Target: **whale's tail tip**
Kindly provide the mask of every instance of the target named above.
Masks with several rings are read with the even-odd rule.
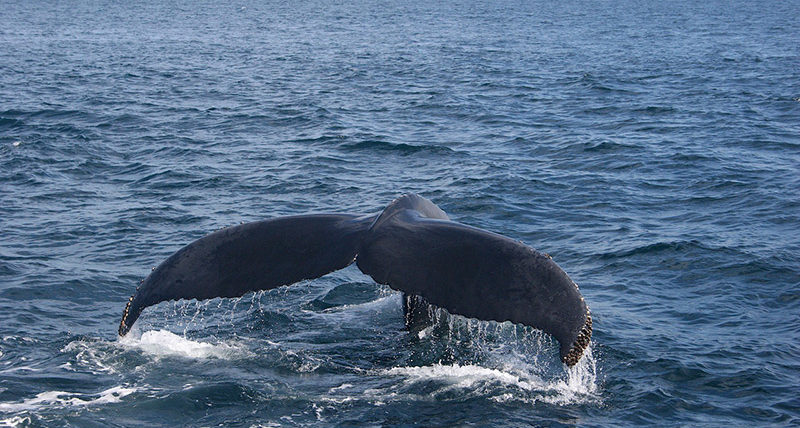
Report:
[[[562,356],[562,362],[570,367],[574,366],[581,358],[583,354],[588,347],[591,341],[592,329],[592,319],[590,314],[587,309],[586,320],[584,325],[581,329],[577,337],[566,354]]]
[[[131,315],[131,307],[135,296],[131,296],[128,301],[125,307],[120,323],[118,332],[121,337],[125,336],[130,330],[134,320],[135,322],[135,317]]]

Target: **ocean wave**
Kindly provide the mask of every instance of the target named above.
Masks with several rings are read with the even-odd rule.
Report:
[[[641,255],[654,254],[666,252],[682,252],[688,250],[694,250],[698,249],[705,250],[710,250],[711,248],[704,246],[700,241],[694,240],[676,240],[674,241],[663,241],[641,245],[631,248],[600,254],[600,258],[604,259],[623,258]]]
[[[434,154],[443,154],[454,153],[454,150],[442,145],[416,145],[404,143],[396,143],[380,140],[363,140],[363,141],[344,143],[338,146],[344,150],[353,152],[358,151],[387,152],[392,152],[404,155],[409,155],[424,152]]]

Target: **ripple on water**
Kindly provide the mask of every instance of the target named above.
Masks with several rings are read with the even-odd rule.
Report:
[[[595,2],[382,2],[250,2],[246,7],[218,1],[199,5],[147,1],[95,3],[3,1],[0,30],[0,425],[45,426],[74,425],[413,425],[456,426],[489,422],[498,425],[795,425],[799,424],[800,321],[798,130],[797,3],[731,1],[724,7],[709,2],[626,2],[621,9]],[[149,307],[131,337],[115,338],[122,305],[148,270],[181,246],[221,226],[275,216],[316,212],[374,212],[409,190],[430,198],[457,220],[517,238],[551,254],[580,285],[596,321],[591,358],[568,372],[560,365],[554,340],[522,328],[444,316],[428,330],[405,332],[400,298],[352,268],[289,288],[236,299]]]

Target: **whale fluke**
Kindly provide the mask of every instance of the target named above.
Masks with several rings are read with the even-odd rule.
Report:
[[[217,297],[237,297],[252,291],[271,289],[306,279],[313,279],[347,266],[355,261],[359,269],[377,282],[407,294],[404,304],[426,302],[444,309],[451,313],[484,320],[514,322],[534,327],[554,336],[559,341],[561,360],[570,367],[578,362],[591,339],[592,323],[588,308],[575,283],[549,256],[507,237],[451,221],[443,211],[431,202],[417,195],[406,195],[395,200],[378,215],[326,214],[284,217],[245,224],[220,230],[191,243],[168,258],[145,279],[125,308],[119,330],[119,335],[125,335],[145,308],[163,301],[182,299],[207,299]]]
[[[376,218],[341,214],[284,217],[249,223],[221,229],[187,245],[165,260],[145,278],[127,304],[119,328],[119,335],[125,336],[144,308],[164,301],[184,299],[209,299],[219,297],[238,297],[253,291],[266,290],[308,279],[316,278],[347,266],[354,261],[363,235]]]

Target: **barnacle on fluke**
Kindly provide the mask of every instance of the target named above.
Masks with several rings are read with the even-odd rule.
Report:
[[[577,364],[586,349],[590,344],[592,332],[592,321],[590,313],[587,310],[586,321],[572,345],[566,356],[562,356],[562,362],[567,365],[570,366]]]
[[[123,313],[119,328],[119,335],[122,336],[126,334],[127,332],[126,328],[125,328],[131,305],[134,297],[132,296],[131,296],[128,301],[123,312]]]
[[[438,306],[452,313],[483,320],[506,321],[532,326],[554,336],[561,343],[560,357],[570,367],[579,361],[591,341],[592,321],[589,310],[576,285],[549,255],[535,250],[518,241],[490,232],[451,221],[443,211],[427,199],[411,194],[395,200],[376,215],[324,214],[283,217],[220,229],[184,247],[164,261],[146,278],[126,304],[119,329],[119,335],[125,335],[145,308],[163,301],[183,299],[206,299],[218,297],[237,297],[252,291],[266,290],[325,275],[355,262],[360,270],[377,281],[414,298],[404,298],[402,302]],[[412,319],[418,311],[405,307],[406,323],[420,325]]]

